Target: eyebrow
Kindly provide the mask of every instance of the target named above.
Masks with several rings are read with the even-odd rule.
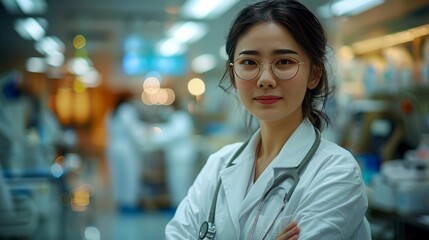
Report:
[[[286,54],[299,54],[295,51],[290,49],[278,49],[273,52],[273,54],[277,55]],[[243,50],[245,51],[241,51],[238,55],[259,55],[259,52],[254,50]]]

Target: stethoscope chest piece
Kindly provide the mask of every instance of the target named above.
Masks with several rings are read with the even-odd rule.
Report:
[[[201,225],[199,233],[199,239],[206,239],[204,238],[210,239],[214,239],[216,232],[216,228],[214,224],[207,221],[206,221]]]

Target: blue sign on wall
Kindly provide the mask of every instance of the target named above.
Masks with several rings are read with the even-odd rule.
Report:
[[[162,75],[181,76],[185,75],[187,73],[188,69],[187,59],[186,59],[185,55],[169,56],[170,57],[151,55],[142,55],[130,52],[125,54],[122,60],[122,64],[124,72],[128,75],[138,75],[145,74],[148,72],[155,71],[161,73]]]

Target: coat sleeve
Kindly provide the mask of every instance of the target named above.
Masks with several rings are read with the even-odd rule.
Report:
[[[208,217],[215,189],[218,182],[218,176],[220,171],[225,165],[224,160],[235,147],[230,145],[213,154],[208,158],[207,162],[196,178],[193,184],[188,191],[187,195],[179,205],[173,218],[167,225],[165,229],[165,240],[186,239],[198,239],[199,231],[201,224],[208,219]]]
[[[315,174],[304,194],[294,215],[294,219],[297,221],[300,228],[300,240],[316,239],[321,240],[325,239],[333,240],[354,239],[362,223],[365,219],[365,215],[368,205],[367,198],[359,166],[351,154],[345,151],[340,154],[331,155],[325,155],[322,164]]]

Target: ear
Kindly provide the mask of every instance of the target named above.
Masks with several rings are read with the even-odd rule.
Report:
[[[319,84],[321,76],[322,76],[322,72],[320,68],[316,66],[315,65],[312,69],[307,86],[310,89],[314,89]]]

